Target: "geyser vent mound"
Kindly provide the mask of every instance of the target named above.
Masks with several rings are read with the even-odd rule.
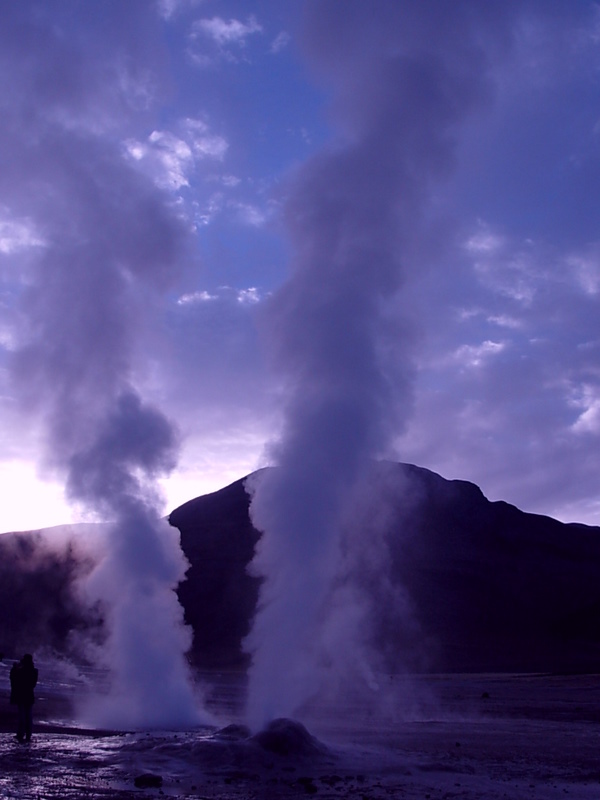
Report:
[[[328,752],[326,746],[315,737],[299,722],[286,718],[278,718],[269,723],[264,730],[252,736],[252,740],[265,750],[281,756],[306,756],[323,755]]]

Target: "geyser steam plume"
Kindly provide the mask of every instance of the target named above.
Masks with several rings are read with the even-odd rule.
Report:
[[[101,27],[93,19],[94,4],[53,4],[51,15],[36,3],[4,3],[0,46],[3,74],[11,76],[12,90],[3,97],[0,184],[0,207],[20,224],[27,254],[25,279],[19,291],[11,368],[20,401],[32,420],[41,420],[46,448],[46,465],[64,475],[70,499],[114,523],[105,562],[94,575],[88,590],[107,603],[109,630],[106,658],[113,672],[113,704],[106,698],[101,722],[131,726],[192,723],[198,719],[184,655],[190,640],[174,590],[186,567],[177,539],[161,528],[156,478],[173,467],[177,445],[175,433],[163,414],[143,402],[136,386],[139,338],[148,328],[148,316],[173,279],[185,240],[184,228],[154,184],[125,162],[121,145],[141,111],[142,76],[151,74],[144,57],[155,53],[147,4],[103,3]],[[125,57],[134,51],[137,61]]]
[[[427,230],[431,189],[451,170],[456,132],[467,114],[487,100],[489,58],[497,55],[506,37],[510,3],[494,4],[471,0],[413,0],[402,2],[350,0],[341,5],[333,0],[308,2],[304,49],[334,97],[334,119],[339,131],[339,139],[307,162],[292,179],[284,214],[294,252],[289,280],[274,297],[265,320],[275,366],[284,389],[282,437],[271,448],[278,469],[267,472],[255,490],[251,506],[252,521],[264,534],[251,569],[264,578],[257,617],[245,644],[252,656],[247,717],[254,728],[277,716],[290,716],[318,689],[319,637],[336,573],[343,521],[352,517],[353,496],[360,491],[369,459],[384,454],[410,410],[410,356],[406,343],[394,337],[389,305]]]

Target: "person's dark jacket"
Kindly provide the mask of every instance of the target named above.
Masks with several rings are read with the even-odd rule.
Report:
[[[10,674],[11,690],[10,702],[13,704],[27,706],[34,704],[34,689],[37,683],[38,677],[38,670],[33,665],[33,663],[25,663],[21,662],[12,666]]]

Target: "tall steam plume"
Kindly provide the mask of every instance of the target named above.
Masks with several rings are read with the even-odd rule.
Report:
[[[112,700],[103,701],[101,722],[128,726],[180,724],[198,721],[184,655],[190,640],[174,590],[187,568],[178,543],[159,520],[160,503],[155,479],[175,466],[177,435],[162,413],[144,403],[136,386],[137,342],[159,297],[171,286],[186,236],[182,225],[153,184],[126,164],[120,144],[144,105],[145,56],[156,52],[146,3],[103,3],[101,27],[85,15],[94,13],[94,4],[79,7],[75,16],[69,3],[45,13],[43,5],[4,3],[0,46],[3,74],[12,76],[12,90],[4,95],[0,179],[0,206],[27,231],[27,273],[20,294],[11,367],[19,397],[31,421],[41,420],[46,449],[45,464],[64,476],[71,500],[114,523],[107,556],[88,588],[93,597],[106,601],[109,627],[107,662],[113,671]],[[137,60],[127,60],[124,53],[136,53]]]
[[[305,50],[332,93],[339,139],[304,165],[292,180],[284,213],[294,253],[289,280],[275,296],[264,320],[284,395],[284,423],[281,437],[271,448],[278,469],[267,472],[255,489],[251,506],[252,522],[265,533],[251,569],[264,578],[258,612],[245,646],[252,655],[247,718],[255,728],[276,716],[294,714],[317,688],[319,642],[340,557],[339,547],[344,521],[352,518],[353,497],[363,495],[369,460],[384,454],[410,411],[410,353],[406,343],[391,336],[390,299],[397,293],[420,238],[426,234],[432,188],[452,169],[455,136],[464,117],[489,99],[488,59],[499,54],[505,41],[512,3],[490,4],[471,0],[418,0],[403,2],[349,0],[341,6],[334,0],[316,0],[307,4]]]

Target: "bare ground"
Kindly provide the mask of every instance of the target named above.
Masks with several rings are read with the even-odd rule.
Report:
[[[0,798],[73,799],[181,797],[218,799],[315,797],[375,800],[382,798],[493,800],[502,799],[600,798],[600,676],[504,675],[475,675],[431,676],[416,681],[387,677],[404,702],[384,708],[362,698],[348,697],[346,706],[319,704],[306,711],[302,719],[316,740],[297,738],[298,729],[291,722],[278,739],[260,741],[245,731],[238,716],[244,685],[237,675],[213,675],[210,703],[214,711],[222,713],[222,724],[192,731],[162,731],[121,733],[78,728],[70,718],[69,685],[54,681],[40,687],[34,738],[30,745],[19,745],[14,738],[14,712],[4,699],[0,716]],[[135,778],[151,774],[162,786],[136,788]],[[418,702],[406,704],[406,692],[418,694]]]

